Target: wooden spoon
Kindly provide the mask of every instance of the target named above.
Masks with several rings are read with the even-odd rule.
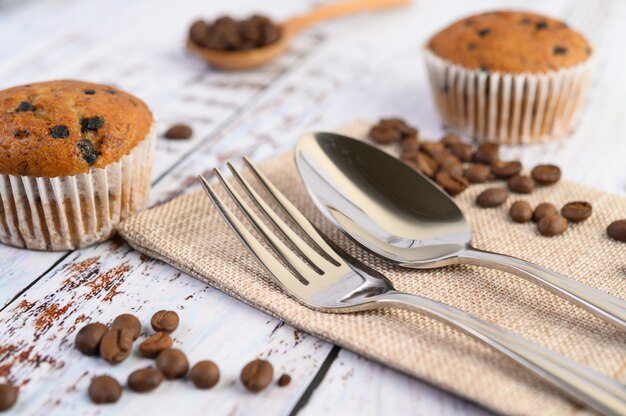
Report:
[[[207,49],[199,46],[188,38],[187,49],[216,68],[228,70],[241,70],[255,68],[264,64],[274,59],[286,51],[293,37],[300,32],[316,23],[334,18],[366,11],[388,8],[410,4],[411,0],[350,0],[317,8],[306,14],[292,18],[280,24],[282,31],[281,38],[276,42],[263,47],[242,51],[223,51]]]

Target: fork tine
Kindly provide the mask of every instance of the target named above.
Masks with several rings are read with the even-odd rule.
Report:
[[[232,164],[228,161],[227,165],[236,179],[241,185],[250,197],[270,220],[283,234],[301,253],[309,263],[323,272],[323,268],[317,265],[325,265],[331,263],[316,251],[306,242],[286,223],[276,213],[263,199],[254,189],[246,179],[244,179]]]
[[[290,288],[293,284],[303,285],[303,283],[294,276],[291,270],[286,267],[268,250],[258,241],[256,237],[249,232],[243,224],[224,203],[222,199],[216,194],[209,183],[203,176],[199,176],[201,183],[209,198],[225,221],[232,229],[249,251],[274,278],[277,283],[289,292],[294,293]],[[288,282],[284,276],[291,276]]]
[[[310,280],[307,276],[311,276],[311,271],[320,275],[320,269],[309,265],[303,260],[286,245],[258,216],[248,205],[230,183],[225,179],[220,170],[216,168],[214,171],[218,179],[230,195],[235,202],[244,213],[253,225],[263,236],[272,247],[283,259],[287,264],[297,275],[305,280],[308,284]]]
[[[287,198],[287,197],[272,184],[267,177],[258,170],[247,157],[243,157],[244,162],[257,178],[266,190],[297,224],[308,237],[315,242],[322,252],[337,266],[343,263],[336,253],[326,242],[314,226],[309,221]]]

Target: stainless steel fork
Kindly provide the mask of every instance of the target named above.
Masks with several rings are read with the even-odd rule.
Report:
[[[400,308],[428,315],[460,330],[499,351],[559,388],[573,399],[605,414],[616,415],[626,415],[626,386],[578,363],[544,348],[506,330],[452,307],[421,296],[396,291],[390,281],[374,270],[349,260],[331,247],[317,230],[291,202],[248,160],[244,161],[264,189],[299,227],[309,240],[305,242],[258,193],[244,177],[228,162],[228,167],[256,207],[273,226],[266,224],[244,199],[231,183],[227,181],[219,170],[215,169],[216,176],[237,205],[275,253],[268,249],[232,212],[204,178],[200,176],[201,182],[209,197],[220,213],[248,249],[267,270],[281,288],[301,303],[315,310],[334,313],[346,313],[383,308]],[[280,230],[282,239],[274,230]]]

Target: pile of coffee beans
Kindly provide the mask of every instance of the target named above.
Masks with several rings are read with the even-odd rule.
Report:
[[[191,26],[189,32],[189,39],[195,44],[206,49],[222,51],[238,51],[254,49],[270,45],[278,41],[282,35],[282,28],[266,16],[258,15],[254,15],[244,20],[236,20],[228,16],[224,16],[220,17],[213,22],[207,22],[203,20],[195,21]]]
[[[438,142],[422,140],[419,136],[418,130],[399,118],[383,118],[369,130],[369,137],[376,143],[384,145],[398,144],[400,149],[400,158],[410,166],[432,179],[451,196],[456,196],[465,190],[472,184],[480,184],[499,180],[506,181],[506,186],[496,186],[486,189],[477,196],[476,205],[485,208],[492,208],[504,205],[511,194],[530,194],[538,187],[553,185],[561,179],[561,171],[559,167],[551,164],[543,164],[535,166],[528,175],[523,173],[523,165],[518,161],[500,160],[499,145],[492,143],[483,143],[476,146],[463,142],[460,136],[453,133],[446,134]],[[569,223],[580,223],[589,218],[592,212],[592,205],[585,201],[575,201],[565,204],[560,211],[551,203],[541,203],[533,210],[527,201],[516,201],[510,206],[509,214],[512,221],[518,223],[535,222],[540,235],[550,237],[562,234],[567,230]],[[607,233],[610,237],[619,241],[626,241],[626,220],[619,220],[608,226]]]
[[[137,349],[143,357],[155,359],[155,365],[133,371],[128,377],[126,385],[130,390],[143,393],[154,390],[165,380],[184,379],[187,375],[197,389],[210,389],[218,383],[220,378],[220,369],[214,362],[207,360],[199,361],[190,369],[189,360],[183,351],[172,347],[174,341],[170,335],[178,328],[180,321],[178,314],[174,311],[162,310],[157,312],[151,317],[150,324],[155,332],[142,341]],[[87,324],[79,330],[75,338],[75,348],[88,356],[99,356],[111,364],[117,364],[123,361],[131,354],[134,342],[142,335],[142,325],[138,318],[131,314],[123,314],[116,317],[110,326],[96,322]],[[244,366],[240,378],[243,386],[253,392],[258,392],[266,388],[273,381],[273,367],[268,361],[257,359]],[[100,375],[92,379],[88,391],[88,395],[94,404],[117,403],[124,389],[116,379],[108,375]],[[0,386],[0,408],[4,402],[9,402],[11,392],[17,397],[17,389]],[[289,375],[283,374],[277,384],[282,387],[288,385],[291,379]]]

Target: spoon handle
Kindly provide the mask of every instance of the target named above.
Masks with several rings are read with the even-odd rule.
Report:
[[[488,267],[512,273],[542,287],[559,296],[587,310],[598,317],[621,328],[626,330],[626,301],[569,278],[563,275],[518,258],[502,254],[479,250],[471,247],[459,254],[459,259],[461,263]]]
[[[603,414],[612,415],[626,415],[626,387],[617,381],[506,330],[450,306],[415,295],[393,291],[376,296],[376,302],[383,307],[394,307],[421,312],[459,329],[499,351],[544,379],[559,387],[573,398],[590,406]]]
[[[351,0],[349,1],[343,1],[322,6],[315,9],[306,14],[292,18],[283,23],[284,32],[288,38],[316,23],[335,18],[367,11],[409,5],[412,0]]]

